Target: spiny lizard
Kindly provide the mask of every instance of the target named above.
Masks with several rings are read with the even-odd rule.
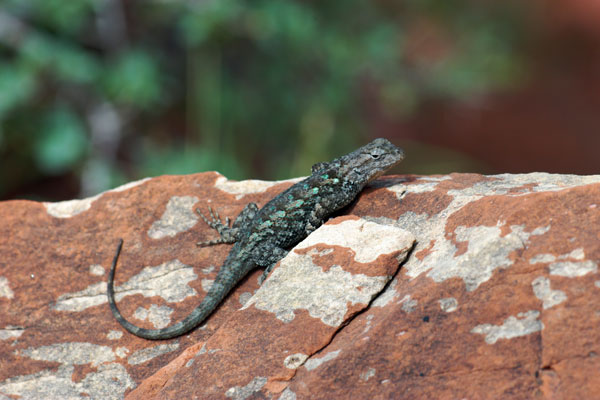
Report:
[[[210,209],[212,221],[200,214],[207,224],[218,231],[220,239],[198,244],[234,243],[214,282],[200,305],[185,318],[172,326],[161,329],[147,329],[136,326],[125,319],[116,306],[114,296],[114,274],[123,242],[121,238],[114,257],[108,279],[107,293],[109,305],[114,316],[125,329],[136,336],[152,340],[173,338],[192,330],[205,320],[243,277],[258,266],[266,268],[261,278],[261,283],[277,262],[287,254],[289,248],[298,243],[323,223],[329,215],[352,202],[367,184],[401,161],[404,156],[402,150],[385,139],[379,138],[366,145],[346,155],[329,162],[322,162],[314,165],[310,176],[289,188],[271,200],[261,209],[254,203],[248,203],[230,227],[228,218],[223,224],[219,216]]]

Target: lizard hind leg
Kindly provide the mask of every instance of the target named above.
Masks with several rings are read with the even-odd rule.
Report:
[[[262,259],[258,259],[258,262],[255,261],[257,265],[266,267],[263,273],[259,278],[259,284],[263,285],[262,284],[267,277],[273,269],[279,260],[285,257],[289,252],[288,250],[278,247],[272,247],[270,252],[270,256],[266,258]]]

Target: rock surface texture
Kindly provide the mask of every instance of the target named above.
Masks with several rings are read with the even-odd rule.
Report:
[[[139,181],[88,199],[56,203],[11,201],[0,204],[0,399],[177,399],[533,399],[600,399],[600,176],[575,176],[542,174],[510,175],[386,176],[371,184],[359,199],[305,239],[282,260],[260,288],[257,282],[262,270],[257,270],[240,284],[203,326],[180,338],[151,342],[129,334],[113,319],[106,301],[106,278],[119,237],[125,240],[116,280],[117,302],[125,317],[141,326],[160,329],[182,318],[201,301],[231,246],[196,247],[196,242],[217,237],[193,210],[207,211],[208,206],[233,219],[250,200],[262,205],[294,182],[229,181],[215,172],[186,176],[167,176]]]

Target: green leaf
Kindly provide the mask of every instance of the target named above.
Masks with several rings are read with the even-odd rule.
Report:
[[[81,27],[85,23],[86,19],[91,18],[92,5],[89,0],[35,0],[35,9],[37,14],[45,20],[49,25],[58,30],[65,33],[72,34],[76,33]]]
[[[27,69],[19,68],[12,63],[7,65],[0,65],[0,119],[15,107],[24,103],[29,99],[34,92],[36,86],[34,76],[31,75]]]
[[[77,46],[67,42],[57,40],[49,36],[40,34],[30,34],[26,39],[20,49],[21,54],[25,63],[31,67],[38,70],[47,69],[53,72],[60,79],[71,82],[80,83],[89,83],[94,81],[98,76],[100,67],[96,59]]]
[[[34,146],[34,159],[40,168],[49,174],[61,174],[74,166],[85,155],[87,147],[87,137],[83,124],[76,115],[66,108],[60,107],[48,113],[44,118],[43,129],[39,134]]]
[[[161,90],[160,83],[161,82],[159,68],[156,61],[146,52],[139,50],[134,50],[123,54],[107,72],[104,78],[104,87],[106,92],[109,97],[120,103],[146,108],[151,106],[158,102]]]

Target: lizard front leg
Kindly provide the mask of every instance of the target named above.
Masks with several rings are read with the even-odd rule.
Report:
[[[258,206],[254,203],[248,203],[235,220],[231,227],[229,217],[225,217],[225,223],[222,222],[218,213],[209,206],[210,220],[198,209],[195,210],[200,216],[209,226],[217,231],[220,237],[216,239],[196,243],[199,246],[205,246],[217,244],[230,244],[235,243],[238,239],[240,230],[242,230],[255,216],[258,210]]]

